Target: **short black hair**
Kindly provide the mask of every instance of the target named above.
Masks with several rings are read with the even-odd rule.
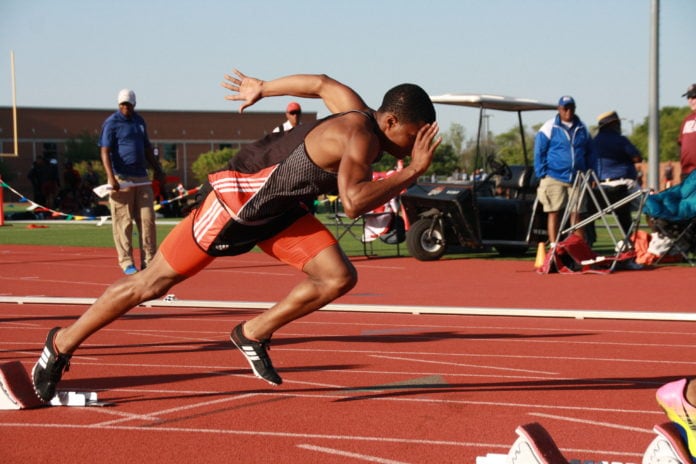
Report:
[[[391,112],[395,114],[397,118],[407,123],[413,123],[424,122],[429,124],[435,122],[436,118],[436,114],[434,106],[428,94],[419,86],[414,84],[404,83],[391,89],[385,94],[381,105],[379,109],[380,112]]]

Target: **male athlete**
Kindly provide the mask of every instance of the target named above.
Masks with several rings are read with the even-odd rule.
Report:
[[[217,256],[241,254],[257,245],[266,253],[303,271],[307,276],[286,297],[264,312],[233,329],[230,338],[249,363],[255,375],[274,385],[280,385],[282,381],[265,350],[273,333],[290,322],[316,310],[348,292],[357,282],[356,270],[342,251],[333,235],[308,211],[307,202],[321,194],[338,192],[346,213],[351,218],[358,217],[391,199],[425,172],[440,141],[434,108],[426,92],[414,84],[402,84],[388,91],[378,111],[370,109],[358,94],[345,85],[325,75],[294,75],[267,81],[251,78],[234,69],[233,75],[225,75],[224,87],[232,92],[226,99],[241,102],[240,112],[265,97],[288,95],[303,98],[321,98],[333,115],[311,124],[300,125],[285,135],[270,135],[255,144],[242,148],[226,169],[210,174],[207,194],[198,207],[175,227],[163,242],[151,264],[141,272],[125,277],[111,285],[97,301],[70,326],[50,330],[42,353],[33,370],[33,381],[36,394],[44,401],[50,401],[74,351],[91,335],[142,302],[161,297],[175,284],[195,275]],[[379,182],[371,182],[371,164],[380,158],[384,150],[399,159],[410,156],[410,165]]]

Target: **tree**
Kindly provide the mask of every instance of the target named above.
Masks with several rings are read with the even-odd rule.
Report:
[[[679,160],[680,151],[677,142],[680,128],[683,120],[690,112],[690,107],[662,107],[659,113],[659,151],[659,161]],[[648,154],[648,131],[649,119],[646,117],[643,123],[637,126],[632,134],[629,138],[646,158]]]
[[[192,165],[192,171],[197,181],[201,183],[205,182],[209,173],[224,168],[232,157],[236,155],[239,149],[225,148],[224,149],[205,153],[200,155],[196,161]]]
[[[84,131],[76,137],[70,138],[65,142],[65,154],[66,159],[74,163],[77,163],[81,161],[91,160],[93,161],[100,160],[100,150],[98,146],[98,136],[91,134],[87,131]]]
[[[493,140],[496,154],[498,158],[504,161],[509,165],[524,165],[524,154],[522,142],[520,134],[519,127],[514,127],[505,132],[495,136]],[[533,145],[535,133],[531,132],[525,126],[524,130],[525,144],[527,152],[528,163],[533,164]]]

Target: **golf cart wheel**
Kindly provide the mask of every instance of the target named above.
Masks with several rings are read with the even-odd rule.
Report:
[[[446,250],[446,243],[443,231],[438,224],[431,228],[432,223],[432,219],[423,218],[413,223],[410,228],[407,235],[407,247],[410,254],[417,259],[423,261],[428,261],[437,260],[442,257]]]

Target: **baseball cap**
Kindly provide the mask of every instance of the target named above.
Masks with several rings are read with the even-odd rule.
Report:
[[[692,98],[696,97],[696,84],[691,84],[688,88],[686,92],[681,96],[683,97]]]
[[[616,111],[608,111],[610,112],[605,112],[599,115],[597,118],[599,129],[611,123],[620,121],[619,117]]]
[[[561,96],[558,102],[558,106],[568,106],[570,105],[575,106],[575,102],[572,96]]]
[[[286,111],[287,113],[296,112],[301,112],[301,106],[296,102],[290,102],[287,106]]]
[[[129,89],[123,89],[119,92],[118,97],[118,104],[125,103],[129,103],[133,105],[134,107],[136,104],[136,97],[135,92]]]

